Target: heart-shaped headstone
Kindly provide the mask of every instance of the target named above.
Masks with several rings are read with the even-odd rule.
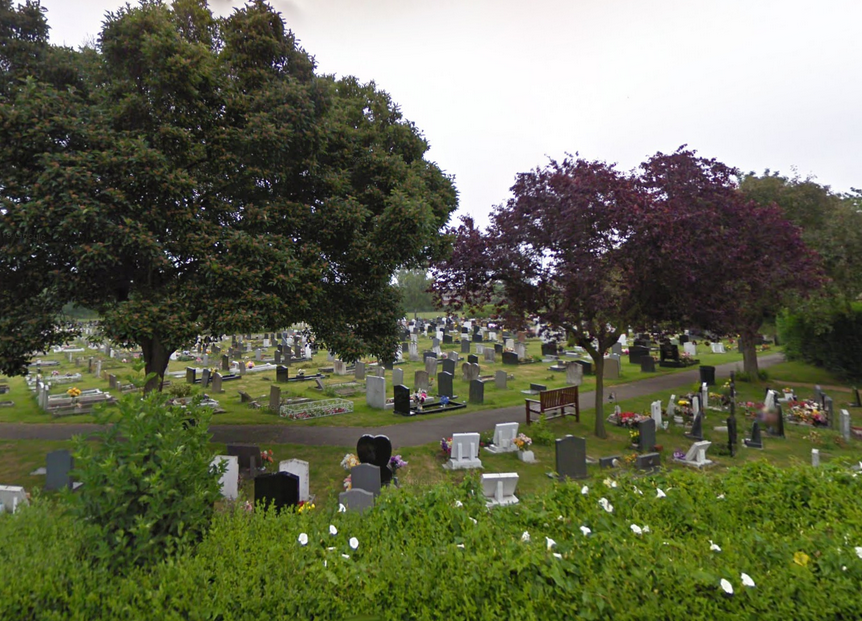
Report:
[[[389,467],[389,461],[392,455],[392,447],[391,442],[387,436],[372,436],[368,434],[361,436],[357,444],[357,456],[360,462],[376,465],[380,468],[381,478],[381,482],[384,486],[389,483],[391,479],[392,473]]]

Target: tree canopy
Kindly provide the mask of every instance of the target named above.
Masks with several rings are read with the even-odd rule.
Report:
[[[364,354],[391,355],[397,344],[398,295],[390,280],[399,267],[438,256],[442,245],[438,233],[458,204],[452,179],[423,157],[429,146],[415,126],[403,118],[396,104],[372,83],[316,75],[313,59],[300,47],[278,13],[262,0],[256,0],[223,19],[214,18],[205,0],[149,1],[108,14],[96,47],[75,52],[48,44],[46,17],[35,1],[13,9],[10,0],[0,0],[2,91],[0,98],[0,295],[0,371],[21,374],[31,352],[60,342],[69,336],[56,327],[56,313],[69,302],[99,311],[106,335],[117,342],[142,347],[147,371],[162,375],[172,352],[203,334],[225,334],[307,322],[327,345],[347,358]]]

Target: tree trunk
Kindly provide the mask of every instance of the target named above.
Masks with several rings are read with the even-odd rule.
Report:
[[[157,390],[161,391],[162,384],[167,367],[172,353],[161,341],[157,335],[150,339],[143,339],[141,343],[142,350],[145,363],[145,373],[148,378],[144,387],[144,393],[147,394],[153,390]],[[155,374],[153,377],[149,376]]]
[[[607,438],[604,422],[603,407],[603,376],[604,358],[602,353],[597,356],[591,356],[593,360],[596,379],[595,394],[595,415],[596,417],[594,434],[600,438]]]
[[[746,330],[740,333],[740,344],[743,355],[743,371],[750,376],[751,381],[758,381],[758,362],[755,341],[756,334],[754,330]]]

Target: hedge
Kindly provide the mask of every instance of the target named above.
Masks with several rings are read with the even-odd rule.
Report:
[[[423,491],[385,489],[374,509],[363,516],[322,507],[300,512],[247,512],[239,507],[217,513],[203,542],[153,566],[114,573],[96,564],[82,547],[87,526],[64,511],[62,503],[38,500],[17,515],[0,517],[0,619],[220,619],[572,619],[862,619],[862,503],[862,482],[844,466],[777,468],[757,462],[717,475],[682,470],[649,480],[620,476],[615,488],[609,479],[559,484],[546,493],[522,499],[519,505],[487,510],[472,477],[459,486],[442,484]],[[728,596],[719,583],[728,580],[735,594]],[[751,577],[755,587],[742,586],[742,572]],[[307,546],[298,542],[302,532],[308,536]],[[614,511],[602,509],[602,497]]]

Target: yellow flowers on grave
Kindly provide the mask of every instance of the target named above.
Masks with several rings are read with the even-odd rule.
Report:
[[[311,511],[315,509],[315,505],[313,503],[305,502],[300,502],[299,509],[298,507],[297,513],[302,513]]]
[[[809,556],[803,552],[799,551],[799,552],[794,553],[793,559],[796,564],[803,567],[807,566],[810,560]]]
[[[75,398],[79,397],[82,393],[82,391],[76,387],[72,387],[66,391],[68,396],[69,396],[74,399]]]
[[[677,405],[682,406],[686,406],[690,405],[689,401],[685,399],[680,399],[679,401],[678,399]]]

